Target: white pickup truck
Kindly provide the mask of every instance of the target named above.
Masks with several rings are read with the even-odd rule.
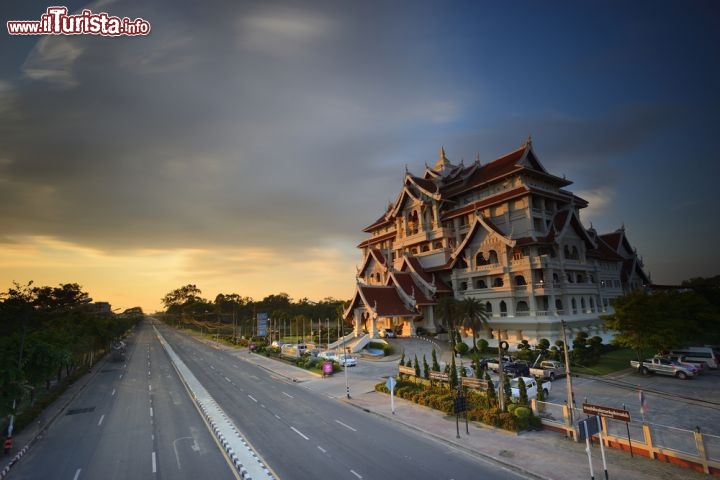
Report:
[[[534,376],[544,378],[553,382],[557,377],[564,376],[566,373],[565,365],[559,361],[551,360],[546,361],[542,361],[537,368],[533,367],[529,368],[529,373]]]
[[[520,394],[519,387],[519,379],[522,378],[525,384],[528,399],[534,399],[537,397],[538,387],[538,383],[536,379],[532,377],[518,377],[510,380],[510,385],[513,398],[519,398]],[[552,384],[548,383],[543,383],[542,386],[543,396],[548,399]]]
[[[675,364],[668,358],[653,358],[647,359],[641,362],[637,361],[630,361],[630,365],[644,375],[652,373],[674,376],[681,379],[686,379],[695,376],[695,373],[688,368]]]

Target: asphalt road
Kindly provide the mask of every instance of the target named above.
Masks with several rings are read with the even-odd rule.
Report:
[[[106,363],[68,409],[10,472],[9,479],[65,479],[72,480],[95,479],[158,479],[239,478],[227,461],[191,400],[147,322],[141,323],[129,342],[126,363]]]
[[[320,478],[347,479],[378,479],[395,478],[440,479],[483,478],[492,479],[516,479],[521,477],[495,464],[491,464],[432,439],[423,438],[416,432],[393,424],[270,372],[163,326],[159,327],[163,336],[209,392],[277,477],[283,479]]]

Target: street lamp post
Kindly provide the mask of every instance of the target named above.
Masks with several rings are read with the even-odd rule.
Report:
[[[345,375],[346,385],[346,393],[347,399],[351,399],[350,392],[348,374],[348,358],[350,351],[350,347],[346,347],[346,352],[344,364]]]

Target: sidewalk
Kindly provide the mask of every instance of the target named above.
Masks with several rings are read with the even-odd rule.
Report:
[[[375,415],[380,416],[489,461],[496,463],[530,478],[562,480],[574,480],[580,478],[590,478],[590,467],[585,442],[577,443],[558,433],[547,430],[515,434],[473,422],[469,423],[467,435],[464,419],[459,422],[460,438],[457,438],[456,418],[432,409],[395,397],[395,415],[391,411],[389,395],[374,391],[374,385],[382,379],[353,379],[350,400],[345,397],[345,381],[342,373],[324,380],[312,373],[277,360],[245,352],[238,352],[236,356],[303,385],[307,388],[335,398]],[[705,479],[713,477],[658,461],[608,448],[604,448],[608,479],[649,480]],[[605,478],[600,447],[596,441],[591,448],[594,478]]]

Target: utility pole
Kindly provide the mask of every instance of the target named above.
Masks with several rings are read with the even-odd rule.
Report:
[[[563,343],[565,363],[565,369],[567,385],[567,398],[569,421],[570,427],[574,428],[574,407],[572,385],[572,380],[570,366],[570,359],[567,345],[566,328],[565,330],[566,322],[561,318],[561,327],[563,339]]]

